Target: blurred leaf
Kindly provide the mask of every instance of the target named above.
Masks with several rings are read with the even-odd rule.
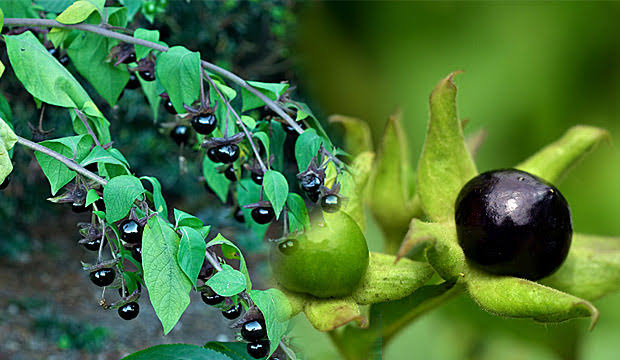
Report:
[[[228,265],[224,264],[222,267],[223,269],[212,276],[206,283],[214,292],[222,296],[229,297],[239,294],[246,289],[247,283],[244,274],[234,269]]]
[[[180,267],[187,276],[191,283],[196,286],[197,279],[200,271],[205,259],[206,245],[204,238],[200,232],[188,226],[181,226],[179,229],[182,235],[179,245],[177,260]]]
[[[84,206],[87,207],[94,203],[95,202],[100,199],[100,197],[95,189],[89,189],[87,193],[86,200]]]
[[[153,122],[157,122],[160,102],[161,102],[160,91],[161,85],[156,78],[155,81],[145,81],[141,76],[137,76],[138,79],[141,85],[140,87],[150,105],[153,116]]]
[[[341,124],[345,131],[344,139],[345,143],[344,148],[353,155],[368,151],[372,151],[373,147],[370,129],[367,122],[361,120],[356,118],[339,115],[331,115],[328,119],[331,124]]]
[[[584,125],[572,127],[562,137],[555,142],[547,146],[517,166],[516,168],[531,173],[544,179],[549,182],[554,183],[562,179],[566,172],[586,155],[593,150],[596,145],[605,139],[609,139],[609,133],[603,129]]]
[[[434,273],[433,269],[428,264],[407,259],[402,259],[395,264],[396,256],[371,252],[368,269],[363,277],[359,286],[351,296],[359,305],[364,305],[396,300],[408,296],[430,279]]]
[[[150,182],[153,188],[153,200],[155,208],[155,211],[159,213],[163,218],[168,219],[168,214],[167,205],[164,198],[162,194],[162,189],[158,179],[154,177],[146,176],[142,176],[144,177],[140,177],[140,180],[145,180]]]
[[[452,73],[437,84],[430,97],[430,120],[424,145],[418,167],[417,181],[418,191],[425,214],[434,221],[441,221],[452,220],[454,215],[454,206],[456,198],[463,185],[478,173],[472,158],[466,146],[456,107],[456,96],[457,90],[452,80],[456,73]]]
[[[542,281],[546,285],[582,298],[593,301],[620,289],[620,238],[578,234],[574,234],[569,254],[566,260],[556,273]]]
[[[127,216],[135,201],[138,197],[146,191],[138,178],[130,175],[123,175],[112,178],[104,187],[103,192],[103,198],[106,206],[107,222],[112,223],[122,219]]]
[[[267,198],[271,203],[276,215],[276,219],[278,219],[286,202],[289,192],[289,186],[285,177],[280,173],[274,170],[268,170],[264,175],[262,184],[264,193]]]
[[[119,2],[127,8],[129,18],[133,18],[137,12],[139,12],[142,7],[142,0],[119,0]]]
[[[333,330],[339,327],[354,321],[361,327],[366,327],[368,324],[367,320],[361,313],[358,304],[351,298],[321,299],[313,298],[306,303],[304,310],[306,316],[308,320],[317,330],[325,332]]]
[[[155,68],[156,77],[166,90],[175,109],[180,114],[185,113],[184,104],[189,106],[199,97],[200,89],[200,81],[202,81],[200,59],[200,54],[197,52],[192,52],[181,46],[174,46],[166,52],[159,54]]]
[[[12,171],[13,167],[9,154],[9,152],[13,147],[18,140],[17,135],[13,131],[9,125],[0,117],[0,183],[2,183],[5,179]]]
[[[38,5],[42,7],[46,12],[60,13],[72,4],[75,0],[35,0],[34,2]]]
[[[466,145],[468,150],[473,158],[475,158],[480,148],[486,139],[488,134],[484,129],[480,129],[466,138]]]
[[[295,157],[298,165],[298,169],[300,173],[306,170],[310,164],[313,158],[317,156],[320,147],[323,142],[323,138],[319,137],[314,129],[309,129],[300,134],[295,143]]]
[[[289,210],[289,232],[293,232],[306,230],[310,230],[310,221],[308,213],[308,209],[306,207],[304,199],[298,194],[294,193],[289,193],[286,202],[287,206]],[[294,226],[295,223],[299,226]],[[294,218],[295,222],[292,221]]]
[[[192,284],[179,265],[177,261],[180,240],[178,235],[166,221],[157,215],[148,220],[143,232],[142,251],[142,264],[144,272],[144,280],[147,287],[150,301],[163,326],[164,334],[169,333],[178,321],[190,302],[189,294]]]
[[[56,21],[65,24],[77,24],[82,22],[88,18],[91,13],[97,10],[96,6],[92,3],[84,0],[76,1],[67,8],[60,14],[56,17]]]
[[[528,280],[511,277],[491,275],[470,267],[466,277],[468,290],[473,299],[485,310],[495,315],[518,318],[531,318],[540,322],[560,322],[581,317],[591,317],[591,328],[595,325],[599,315],[598,310],[589,302],[579,298]]]
[[[123,360],[165,360],[178,359],[207,360],[230,360],[229,357],[219,352],[209,349],[202,348],[195,345],[181,344],[166,344],[164,345],[159,345],[142,350],[124,357]]]
[[[223,203],[226,202],[228,196],[230,180],[227,179],[223,172],[219,172],[217,169],[218,165],[210,160],[207,156],[203,156],[203,175],[206,181],[209,186]]]
[[[249,295],[264,317],[268,337],[270,344],[270,348],[269,357],[277,349],[282,338],[286,333],[288,329],[289,319],[289,315],[291,312],[290,305],[285,295],[279,289],[268,289],[266,290],[253,290],[249,291]]]

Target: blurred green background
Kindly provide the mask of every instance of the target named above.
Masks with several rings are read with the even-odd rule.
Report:
[[[456,79],[459,92],[457,98],[460,116],[470,120],[465,130],[467,136],[483,128],[488,135],[477,156],[479,171],[512,166],[561,135],[569,127],[578,123],[605,127],[612,134],[612,142],[601,146],[557,185],[571,204],[576,231],[620,236],[620,153],[614,143],[620,136],[618,104],[620,85],[620,21],[620,4],[612,2],[414,2],[321,2],[307,4],[299,16],[299,36],[296,41],[303,85],[324,113],[339,113],[358,117],[370,122],[376,144],[388,115],[396,108],[402,108],[413,162],[418,157],[423,143],[428,116],[428,95],[437,82],[452,71],[464,70]],[[383,354],[385,359],[618,359],[617,336],[620,332],[620,294],[597,302],[602,317],[593,332],[587,332],[587,321],[575,321],[560,325],[539,325],[527,320],[507,320],[488,315],[463,297],[427,315],[398,336]],[[334,350],[329,345],[315,346],[320,337],[309,332],[301,343],[314,344],[306,349],[313,359],[327,359]],[[379,231],[370,228],[369,241],[376,244]]]

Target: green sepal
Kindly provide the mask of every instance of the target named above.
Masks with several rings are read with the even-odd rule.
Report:
[[[354,156],[363,152],[372,151],[373,147],[371,133],[368,123],[357,118],[340,115],[333,115],[328,118],[329,124],[340,124],[344,129],[344,146],[345,150]]]
[[[350,322],[354,322],[361,327],[366,327],[368,323],[367,319],[362,315],[359,306],[354,299],[350,298],[322,299],[318,299],[314,298],[307,302],[303,309],[308,320],[317,330],[325,332],[333,330]]]

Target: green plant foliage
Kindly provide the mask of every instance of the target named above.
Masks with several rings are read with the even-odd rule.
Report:
[[[248,81],[248,83],[272,100],[276,100],[289,88],[289,84],[285,83],[266,83],[254,81]],[[241,94],[243,102],[242,111],[251,110],[265,105],[264,101],[260,99],[255,95],[245,89],[242,89]]]
[[[289,323],[289,318],[291,311],[290,305],[285,295],[279,289],[270,289],[266,290],[253,290],[248,293],[254,303],[260,310],[264,317],[267,330],[267,334],[271,344],[269,356],[276,350],[279,344],[281,337],[287,332]]]
[[[299,172],[302,172],[306,170],[310,164],[313,158],[319,156],[317,155],[321,145],[323,144],[323,139],[319,137],[314,129],[309,129],[299,136],[296,141],[295,146],[295,156],[297,161]]]
[[[246,290],[247,282],[244,274],[228,265],[224,265],[222,271],[219,271],[208,280],[206,284],[215,292],[220,295],[228,297],[236,295]]]
[[[214,342],[209,342],[204,345],[204,348],[209,349],[216,351],[225,355],[232,360],[255,360],[247,353],[246,344],[238,342]]]
[[[170,50],[159,55],[156,65],[155,70],[156,77],[161,83],[166,90],[175,109],[179,113],[185,113],[184,105],[190,105],[199,97],[201,68],[200,63],[200,54],[196,52],[192,52],[181,46],[173,46]]]
[[[138,178],[130,175],[122,175],[111,179],[104,188],[103,193],[103,197],[106,208],[107,221],[111,223],[123,219],[129,212],[132,207],[135,200],[146,191]]]
[[[180,359],[205,360],[230,360],[231,358],[220,352],[194,345],[182,344],[167,344],[165,345],[158,345],[132,354],[123,358],[123,360],[157,360]]]
[[[223,253],[226,257],[230,259],[234,259],[239,261],[239,271],[245,276],[246,282],[245,288],[248,290],[252,289],[252,284],[244,257],[238,247],[219,233],[216,238],[211,241],[207,244],[207,248],[217,245],[221,245]]]
[[[77,24],[82,22],[88,18],[92,12],[97,11],[97,8],[92,2],[84,0],[76,1],[63,11],[56,18],[57,21],[64,24]]]
[[[139,28],[134,32],[134,37],[145,40],[165,45],[164,43],[159,41],[160,35],[159,30],[150,30]],[[134,45],[136,57],[137,61],[144,58],[152,51],[152,49],[139,45]]]
[[[9,154],[9,152],[18,140],[17,135],[13,131],[9,125],[0,117],[0,182],[3,182],[6,177],[11,173],[13,168]]]
[[[55,195],[61,188],[72,180],[77,174],[68,168],[61,162],[47,155],[40,152],[35,152],[35,156],[43,172],[50,183],[52,195]],[[88,135],[78,135],[80,136],[67,137],[41,142],[40,145],[44,146],[56,152],[69,158],[74,158],[79,162],[88,154],[93,139]]]
[[[153,202],[155,207],[155,211],[159,213],[163,218],[168,218],[168,212],[166,202],[162,194],[162,188],[160,182],[156,178],[147,176],[142,176],[144,177],[140,177],[140,180],[145,180],[150,182],[153,188],[152,196],[153,198]],[[176,212],[175,215],[176,218]]]
[[[225,202],[228,196],[230,180],[227,179],[223,172],[218,171],[217,168],[219,165],[213,162],[205,155],[203,158],[203,173],[206,182],[209,186],[215,193],[222,202]]]
[[[284,175],[274,170],[269,170],[264,174],[263,183],[263,190],[265,195],[271,203],[274,209],[276,215],[276,219],[278,219],[287,200],[289,190],[289,186]]]
[[[197,230],[188,226],[181,226],[179,229],[182,235],[181,236],[177,258],[179,265],[190,281],[195,287],[198,276],[203,263],[205,259],[206,243],[202,234]]]

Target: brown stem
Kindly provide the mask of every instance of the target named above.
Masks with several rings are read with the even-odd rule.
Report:
[[[82,122],[87,130],[88,133],[92,138],[96,146],[102,147],[98,139],[88,123],[88,121],[84,114],[79,110],[78,109],[74,109],[75,112],[78,117]]]

